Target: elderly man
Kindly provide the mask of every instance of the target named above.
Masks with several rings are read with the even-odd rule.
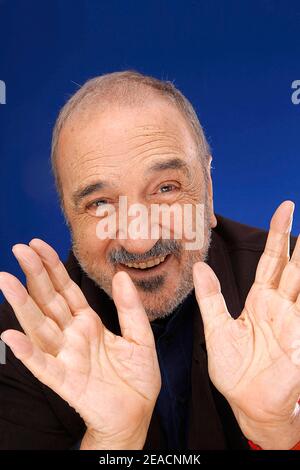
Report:
[[[108,74],[89,81],[66,103],[57,120],[53,135],[52,162],[62,206],[72,237],[72,252],[64,266],[54,249],[42,240],[34,239],[28,245],[16,244],[13,252],[26,276],[27,289],[10,273],[0,273],[0,287],[6,299],[0,318],[1,339],[8,345],[6,365],[0,365],[0,448],[6,449],[248,449],[254,444],[263,449],[295,449],[300,439],[299,396],[300,392],[300,242],[292,239],[293,254],[290,259],[290,234],[294,205],[291,201],[284,201],[272,216],[269,233],[214,215],[212,183],[210,173],[211,155],[202,129],[190,102],[170,83],[129,71]],[[118,220],[113,236],[100,236],[97,230],[100,221],[107,225],[111,216],[121,211],[120,198],[127,196],[127,223],[132,222],[134,214],[129,208],[136,204],[146,207],[203,207],[200,225],[194,209],[190,224],[203,234],[201,245],[188,250],[186,232],[176,237],[177,216],[170,217],[170,237],[162,237],[163,220],[159,211],[155,230],[144,237],[129,235]]]

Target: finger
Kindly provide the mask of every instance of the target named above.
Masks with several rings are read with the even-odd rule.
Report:
[[[40,256],[56,291],[60,293],[65,299],[73,315],[87,308],[90,308],[80,288],[70,277],[66,269],[55,250],[45,242],[39,239],[33,239],[29,244],[32,249]]]
[[[38,345],[45,351],[57,353],[63,343],[63,336],[62,332],[56,323],[52,319],[48,318],[44,315],[30,296],[25,288],[18,279],[8,273],[0,273],[0,287],[5,297],[12,307],[19,322],[26,334]]]
[[[40,381],[55,391],[59,391],[60,386],[63,382],[63,377],[64,373],[62,367],[54,357],[42,351],[25,335],[19,331],[11,330],[7,330],[1,334],[1,340],[11,349],[13,353],[33,374]]]
[[[231,317],[227,309],[226,303],[221,291],[220,282],[212,269],[204,262],[196,262],[193,267],[193,276],[196,296],[202,317],[206,334],[224,321],[228,321]]]
[[[299,294],[294,305],[295,305],[296,309],[296,312],[297,310],[299,317],[300,315],[300,294]]]
[[[300,237],[298,237],[292,256],[289,262],[284,269],[280,280],[278,288],[278,292],[282,297],[291,301],[295,303],[300,292]]]
[[[124,272],[119,272],[113,277],[112,284],[112,291],[113,299],[117,308],[119,320],[122,336],[129,341],[133,341],[137,344],[152,347],[154,346],[154,340],[152,331],[149,320],[147,316],[137,291],[129,275]]]
[[[26,276],[27,288],[31,297],[36,303],[44,314],[53,319],[62,329],[68,325],[72,320],[72,315],[68,306],[65,300],[54,288],[50,278],[38,254],[29,246],[22,244],[16,244],[12,250]]]
[[[270,228],[265,248],[257,267],[255,282],[260,284],[264,284],[273,288],[277,288],[284,268],[289,261],[290,239],[290,234],[294,209],[294,203],[290,201],[284,201],[277,209],[272,217],[270,224]]]

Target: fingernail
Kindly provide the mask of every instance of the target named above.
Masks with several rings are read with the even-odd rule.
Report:
[[[23,286],[22,285],[22,289],[19,285],[16,285],[13,279],[8,279],[7,277],[3,278],[3,274],[2,276],[0,272],[0,289],[2,290],[3,294],[8,302],[12,305],[23,305],[26,300],[26,292]]]
[[[17,246],[13,246],[12,251],[18,260],[19,260],[25,264],[30,268],[34,267],[33,266],[33,262],[31,253],[26,252],[24,249],[20,251],[20,250]]]
[[[295,205],[293,205],[289,221],[288,230],[291,231],[292,226],[293,222],[293,218],[294,214]]]

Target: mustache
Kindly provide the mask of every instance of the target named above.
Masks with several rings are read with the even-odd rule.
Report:
[[[182,251],[182,247],[181,243],[175,240],[158,240],[152,248],[146,252],[141,254],[131,253],[126,250],[122,247],[111,251],[108,256],[108,260],[113,264],[121,264],[133,262],[142,262],[147,260],[150,258],[154,258],[168,255],[169,254],[173,254],[178,257]]]

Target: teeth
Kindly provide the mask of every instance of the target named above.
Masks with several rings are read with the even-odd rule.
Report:
[[[123,264],[130,268],[132,267],[138,269],[144,269],[149,268],[155,266],[159,264],[165,260],[166,256],[164,256],[162,257],[156,258],[146,262],[136,263],[125,263]]]

